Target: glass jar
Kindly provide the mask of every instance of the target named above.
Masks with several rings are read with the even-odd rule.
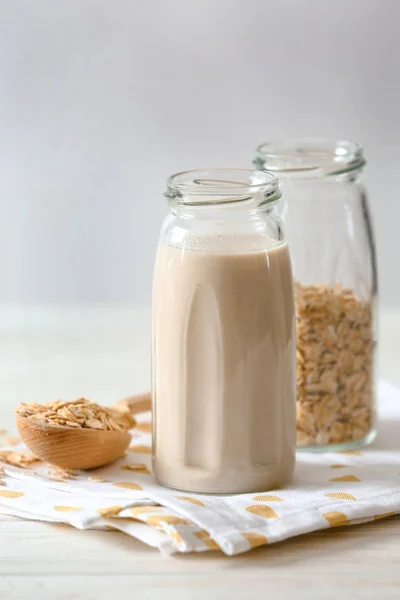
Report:
[[[241,493],[266,490],[283,485],[291,479],[295,457],[295,320],[293,282],[289,253],[276,207],[280,194],[277,179],[272,174],[229,169],[179,173],[169,178],[166,193],[170,210],[162,228],[155,266],[153,296],[153,460],[155,476],[160,483],[183,490],[204,493]]]
[[[365,163],[362,147],[352,142],[315,139],[291,139],[262,144],[258,147],[254,163],[258,168],[279,174],[284,199],[281,210],[291,252],[295,284],[297,335],[297,446],[309,450],[350,450],[369,443],[375,438],[375,371],[377,284],[376,258],[373,231],[366,192],[360,181],[360,175]]]

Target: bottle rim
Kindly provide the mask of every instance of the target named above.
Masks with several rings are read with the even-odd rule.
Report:
[[[285,138],[264,142],[256,147],[256,156],[253,163],[257,168],[278,174],[283,177],[287,175],[309,178],[339,175],[362,169],[366,163],[362,146],[355,142],[325,138]]]
[[[281,195],[278,178],[275,174],[259,170],[228,168],[218,168],[214,169],[198,169],[179,172],[170,176],[167,180],[167,189],[164,195],[168,200],[170,205],[176,205],[207,206],[227,204],[258,200],[257,206],[277,201]]]

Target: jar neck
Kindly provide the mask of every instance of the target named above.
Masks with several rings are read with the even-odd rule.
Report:
[[[334,181],[353,181],[358,179],[361,172],[366,163],[361,146],[352,142],[321,139],[311,139],[298,139],[280,140],[259,145],[256,150],[256,156],[253,163],[257,169],[274,173],[283,181],[289,179],[299,181],[304,180],[309,182],[317,180]]]
[[[283,191],[288,183],[292,183],[299,186],[316,186],[320,185],[329,186],[336,184],[359,183],[362,170],[361,168],[341,173],[326,175],[319,175],[311,176],[311,174],[305,175],[300,175],[297,173],[287,172],[278,174]]]
[[[306,173],[288,170],[284,171],[277,171],[281,185],[284,186],[288,181],[292,181],[300,185],[303,183],[309,185],[321,183],[353,183],[359,181],[366,161],[364,161],[363,165],[349,170],[348,169],[342,172],[326,174],[328,173],[316,173],[312,174],[311,172]],[[271,168],[268,164],[264,163],[264,167],[262,167],[260,162],[255,159],[252,163],[259,169],[263,168],[266,170]]]
[[[201,221],[210,221],[223,223],[223,222],[256,221],[263,218],[274,211],[278,200],[262,205],[254,203],[252,207],[240,205],[231,206],[227,206],[219,204],[210,206],[200,206],[187,203],[175,204],[170,205],[171,212],[178,218],[187,219],[191,219]]]
[[[264,172],[241,169],[212,169],[207,171],[203,170],[182,172],[172,176],[167,181],[167,188],[165,195],[171,208],[185,207],[183,212],[189,212],[193,209],[205,209],[215,214],[225,211],[229,213],[254,211],[267,205],[275,203],[281,196],[277,178],[272,174]]]

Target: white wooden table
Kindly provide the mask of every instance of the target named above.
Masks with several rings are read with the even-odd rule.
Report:
[[[128,598],[190,600],[222,598],[232,600],[255,597],[299,599],[394,599],[400,597],[400,517],[394,517],[370,524],[330,530],[293,539],[232,558],[214,553],[169,558],[118,532],[77,531],[67,526],[24,521],[0,515],[0,599],[58,599],[101,600],[125,594]],[[150,322],[149,311],[123,307],[60,309],[13,309],[0,307],[0,427],[13,428],[12,408],[19,401],[37,401],[85,396],[100,402],[110,403],[132,393],[148,389],[150,378]],[[380,375],[400,386],[400,311],[384,311],[381,318]]]

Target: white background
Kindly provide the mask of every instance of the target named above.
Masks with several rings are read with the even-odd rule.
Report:
[[[397,167],[400,154],[400,2],[394,0],[19,0],[0,0],[0,303],[34,303],[117,302],[146,304],[150,302],[152,267],[159,228],[167,207],[162,196],[167,175],[182,169],[210,166],[249,166],[255,145],[265,139],[290,135],[321,136],[352,139],[364,144],[369,163],[365,172],[376,227],[382,302],[387,305],[400,304],[399,250],[400,180]]]

